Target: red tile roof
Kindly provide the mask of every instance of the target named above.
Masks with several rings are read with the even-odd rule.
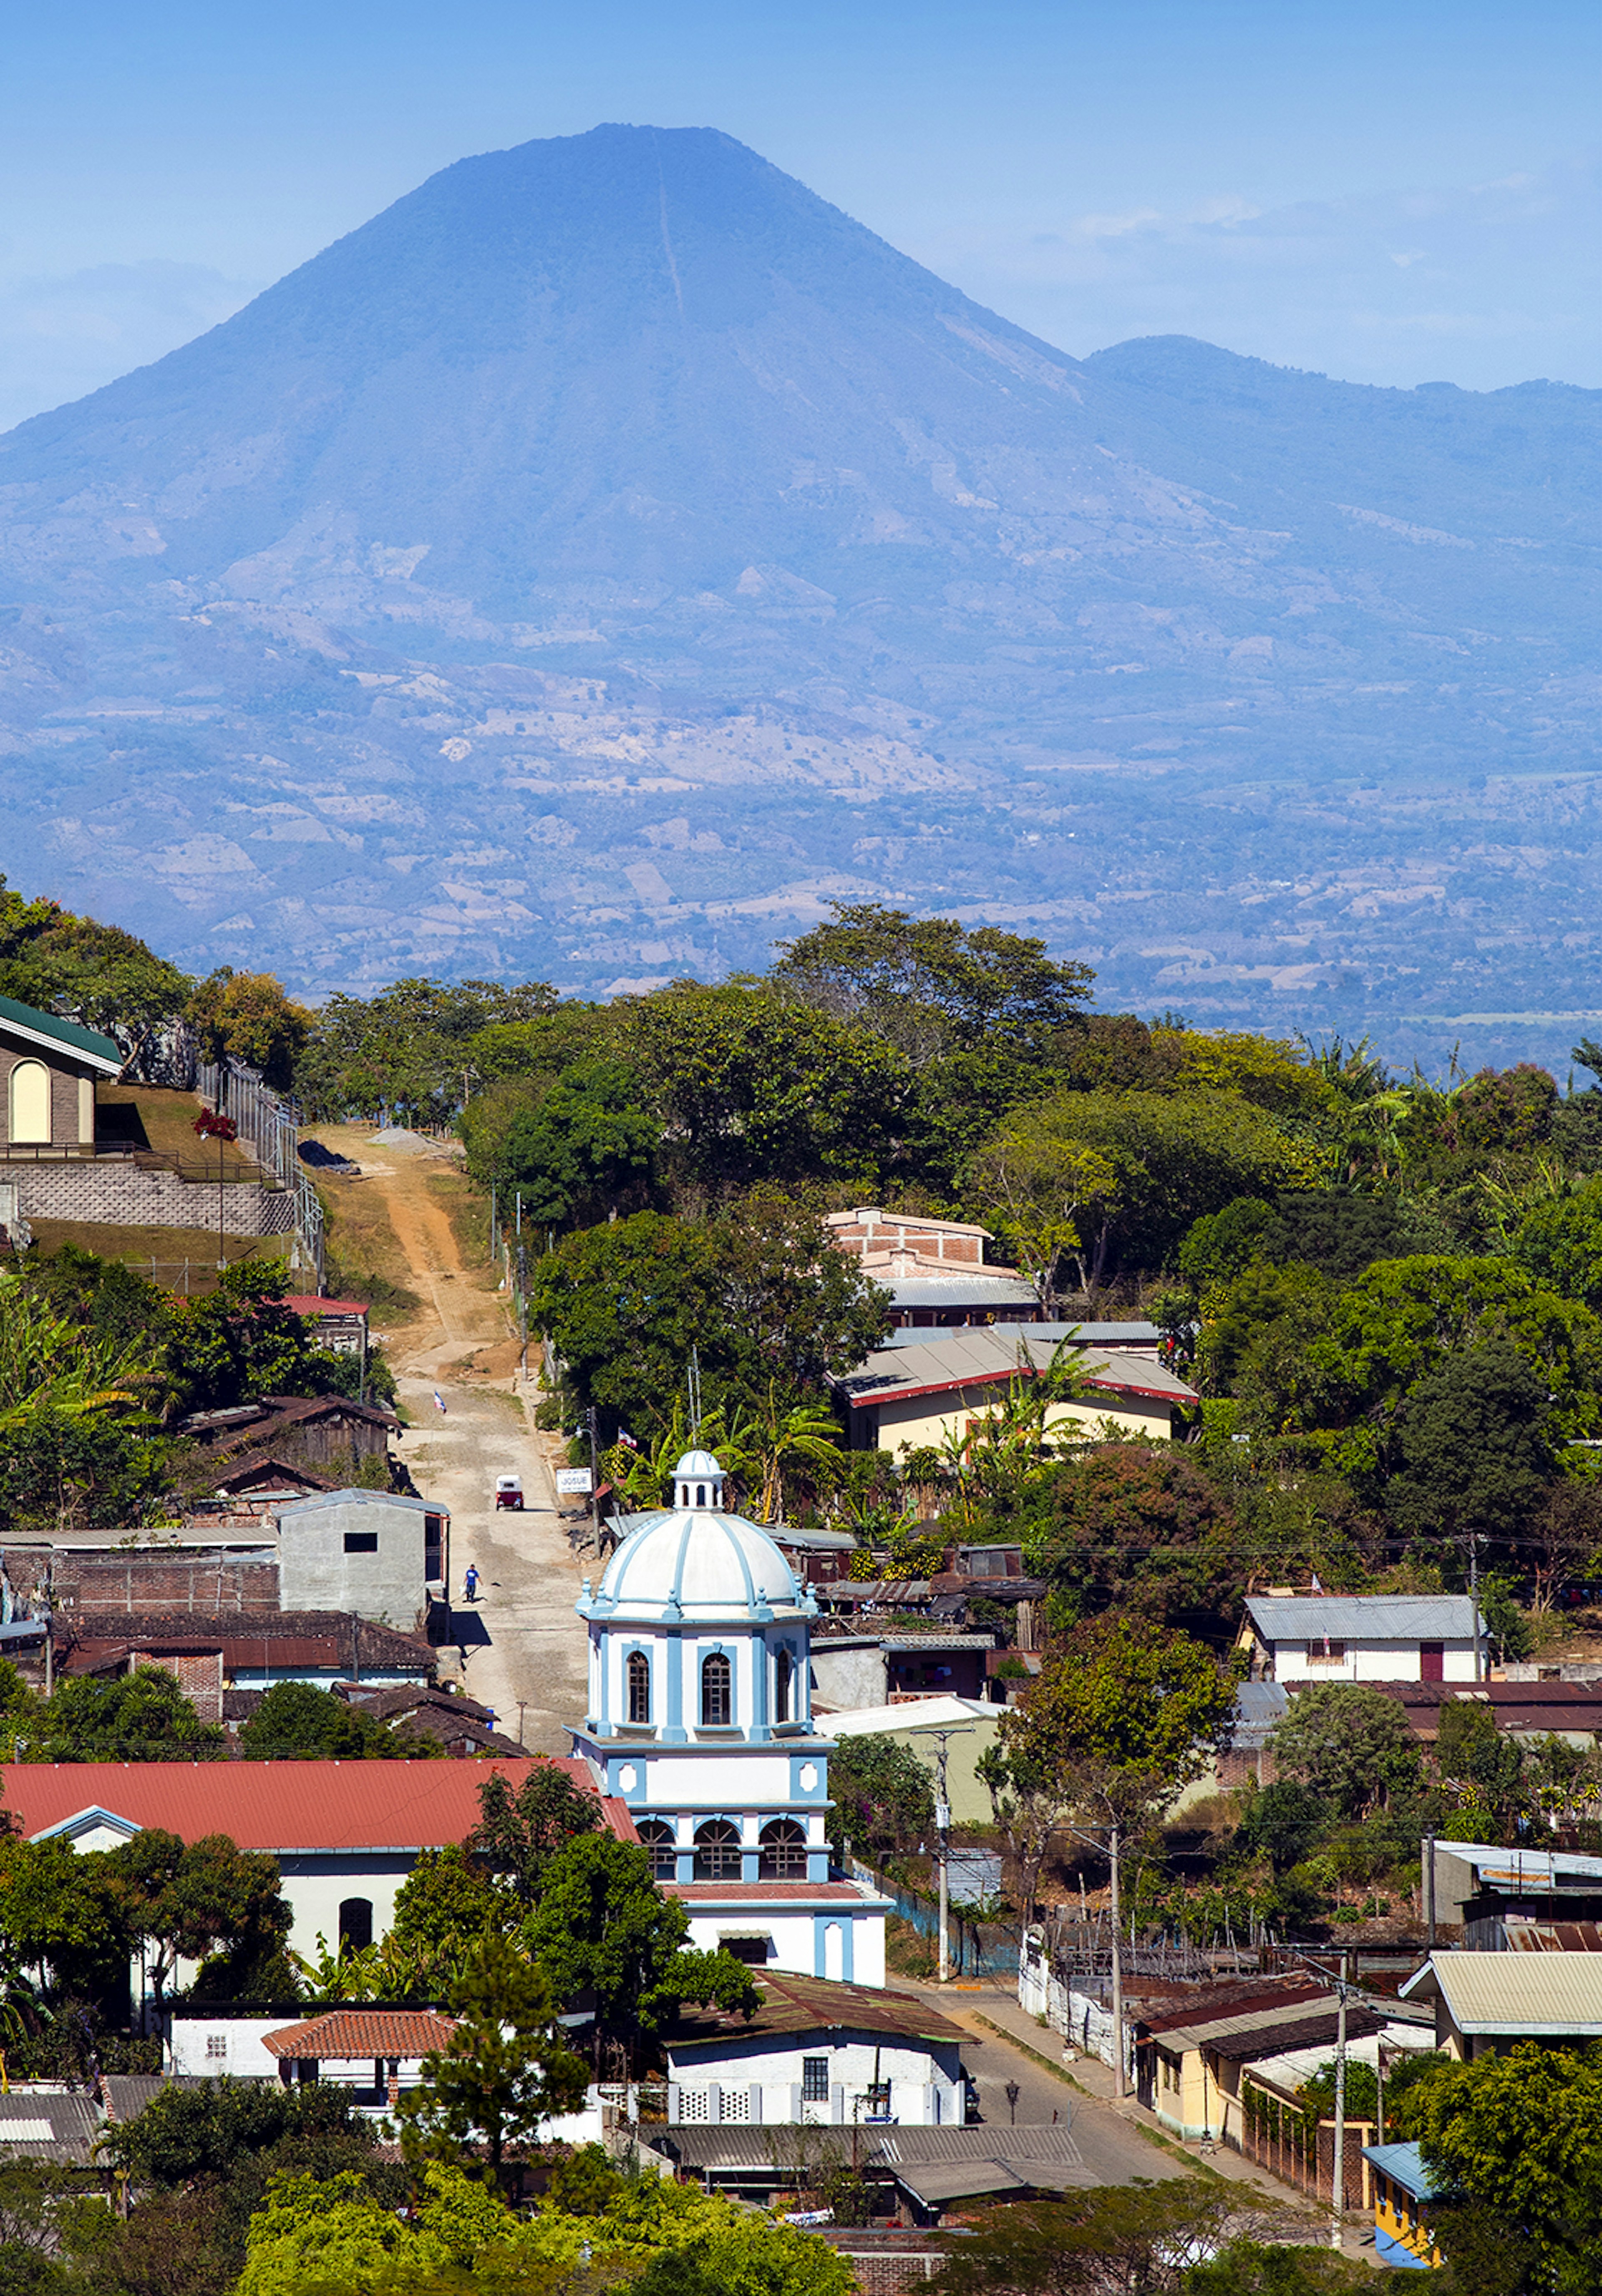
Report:
[[[428,2012],[345,2008],[263,2035],[262,2046],[275,2057],[291,2060],[417,2058],[445,2047],[455,2030],[455,2021]]]
[[[727,1882],[663,1882],[662,1889],[694,1907],[699,1904],[733,1905],[827,1901],[861,1904],[862,1893],[851,1884],[843,1882],[819,1883],[762,1882],[746,1882],[736,1880]]]
[[[15,1814],[25,1836],[35,1837],[97,1808],[141,1827],[160,1826],[190,1841],[214,1833],[226,1833],[242,1848],[283,1853],[324,1849],[411,1851],[459,1842],[475,1829],[480,1816],[479,1787],[497,1773],[516,1791],[537,1765],[528,1761],[315,1761],[0,1766],[0,1804]],[[637,1841],[636,1828],[622,1802],[600,1797],[605,1824],[620,1839]],[[593,1777],[582,1759],[550,1758],[584,1792],[595,1792]]]

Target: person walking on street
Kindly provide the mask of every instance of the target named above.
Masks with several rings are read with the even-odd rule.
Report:
[[[470,1563],[467,1567],[464,1580],[464,1598],[469,1604],[476,1602],[479,1581],[479,1574],[475,1565]]]

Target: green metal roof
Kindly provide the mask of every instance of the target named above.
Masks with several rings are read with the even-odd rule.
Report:
[[[71,1021],[31,1007],[5,996],[0,996],[0,1027],[6,1023],[61,1044],[63,1047],[120,1070],[125,1056],[113,1040]]]

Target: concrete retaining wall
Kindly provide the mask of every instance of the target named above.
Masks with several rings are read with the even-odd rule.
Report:
[[[19,1211],[24,1218],[67,1220],[103,1225],[211,1230],[218,1226],[218,1190],[216,1185],[185,1182],[174,1173],[118,1161],[82,1160],[53,1163],[5,1163],[0,1169],[5,1181],[15,1185]],[[222,1224],[225,1233],[236,1236],[276,1236],[292,1232],[293,1200],[290,1193],[251,1182],[224,1185]]]

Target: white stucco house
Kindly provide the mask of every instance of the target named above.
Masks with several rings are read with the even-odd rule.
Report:
[[[515,1792],[536,1766],[536,1761],[290,1761],[137,1764],[9,1765],[0,1770],[0,1801],[15,1815],[27,1839],[64,1839],[78,1852],[113,1849],[146,1827],[160,1827],[191,1843],[213,1833],[227,1834],[241,1848],[273,1855],[293,1918],[287,1944],[306,1957],[316,1958],[320,1936],[330,1947],[359,1948],[383,1936],[393,1923],[395,1898],[423,1851],[464,1841],[480,1824],[480,1787],[498,1771]],[[637,1838],[626,1811],[603,1802],[603,1821],[624,1841]],[[589,1767],[565,1759],[559,1765],[582,1790],[595,1791]]]
[[[892,2121],[907,2126],[964,2126],[966,2106],[960,2029],[914,1995],[769,1972],[759,1980],[763,2002],[752,2018],[711,2009],[685,2014],[668,2043],[668,2120],[670,2125],[843,2125]]]
[[[1467,1595],[1366,1596],[1315,1595],[1249,1597],[1237,1641],[1249,1652],[1252,1679],[1289,1685],[1324,1682],[1473,1681],[1476,1678],[1475,1605]],[[1483,1652],[1488,1629],[1482,1615],[1478,1625]]]
[[[577,1611],[589,1630],[588,1713],[571,1741],[603,1797],[622,1804],[652,1856],[658,1881],[686,1905],[694,1945],[713,1951],[722,1945],[754,1964],[826,1979],[883,1986],[887,1900],[865,1886],[832,1876],[826,1827],[831,1741],[813,1725],[809,1643],[817,1604],[767,1530],[723,1509],[723,1470],[711,1454],[692,1451],[677,1464],[674,1506],[637,1516],[596,1586],[587,1580]]]

